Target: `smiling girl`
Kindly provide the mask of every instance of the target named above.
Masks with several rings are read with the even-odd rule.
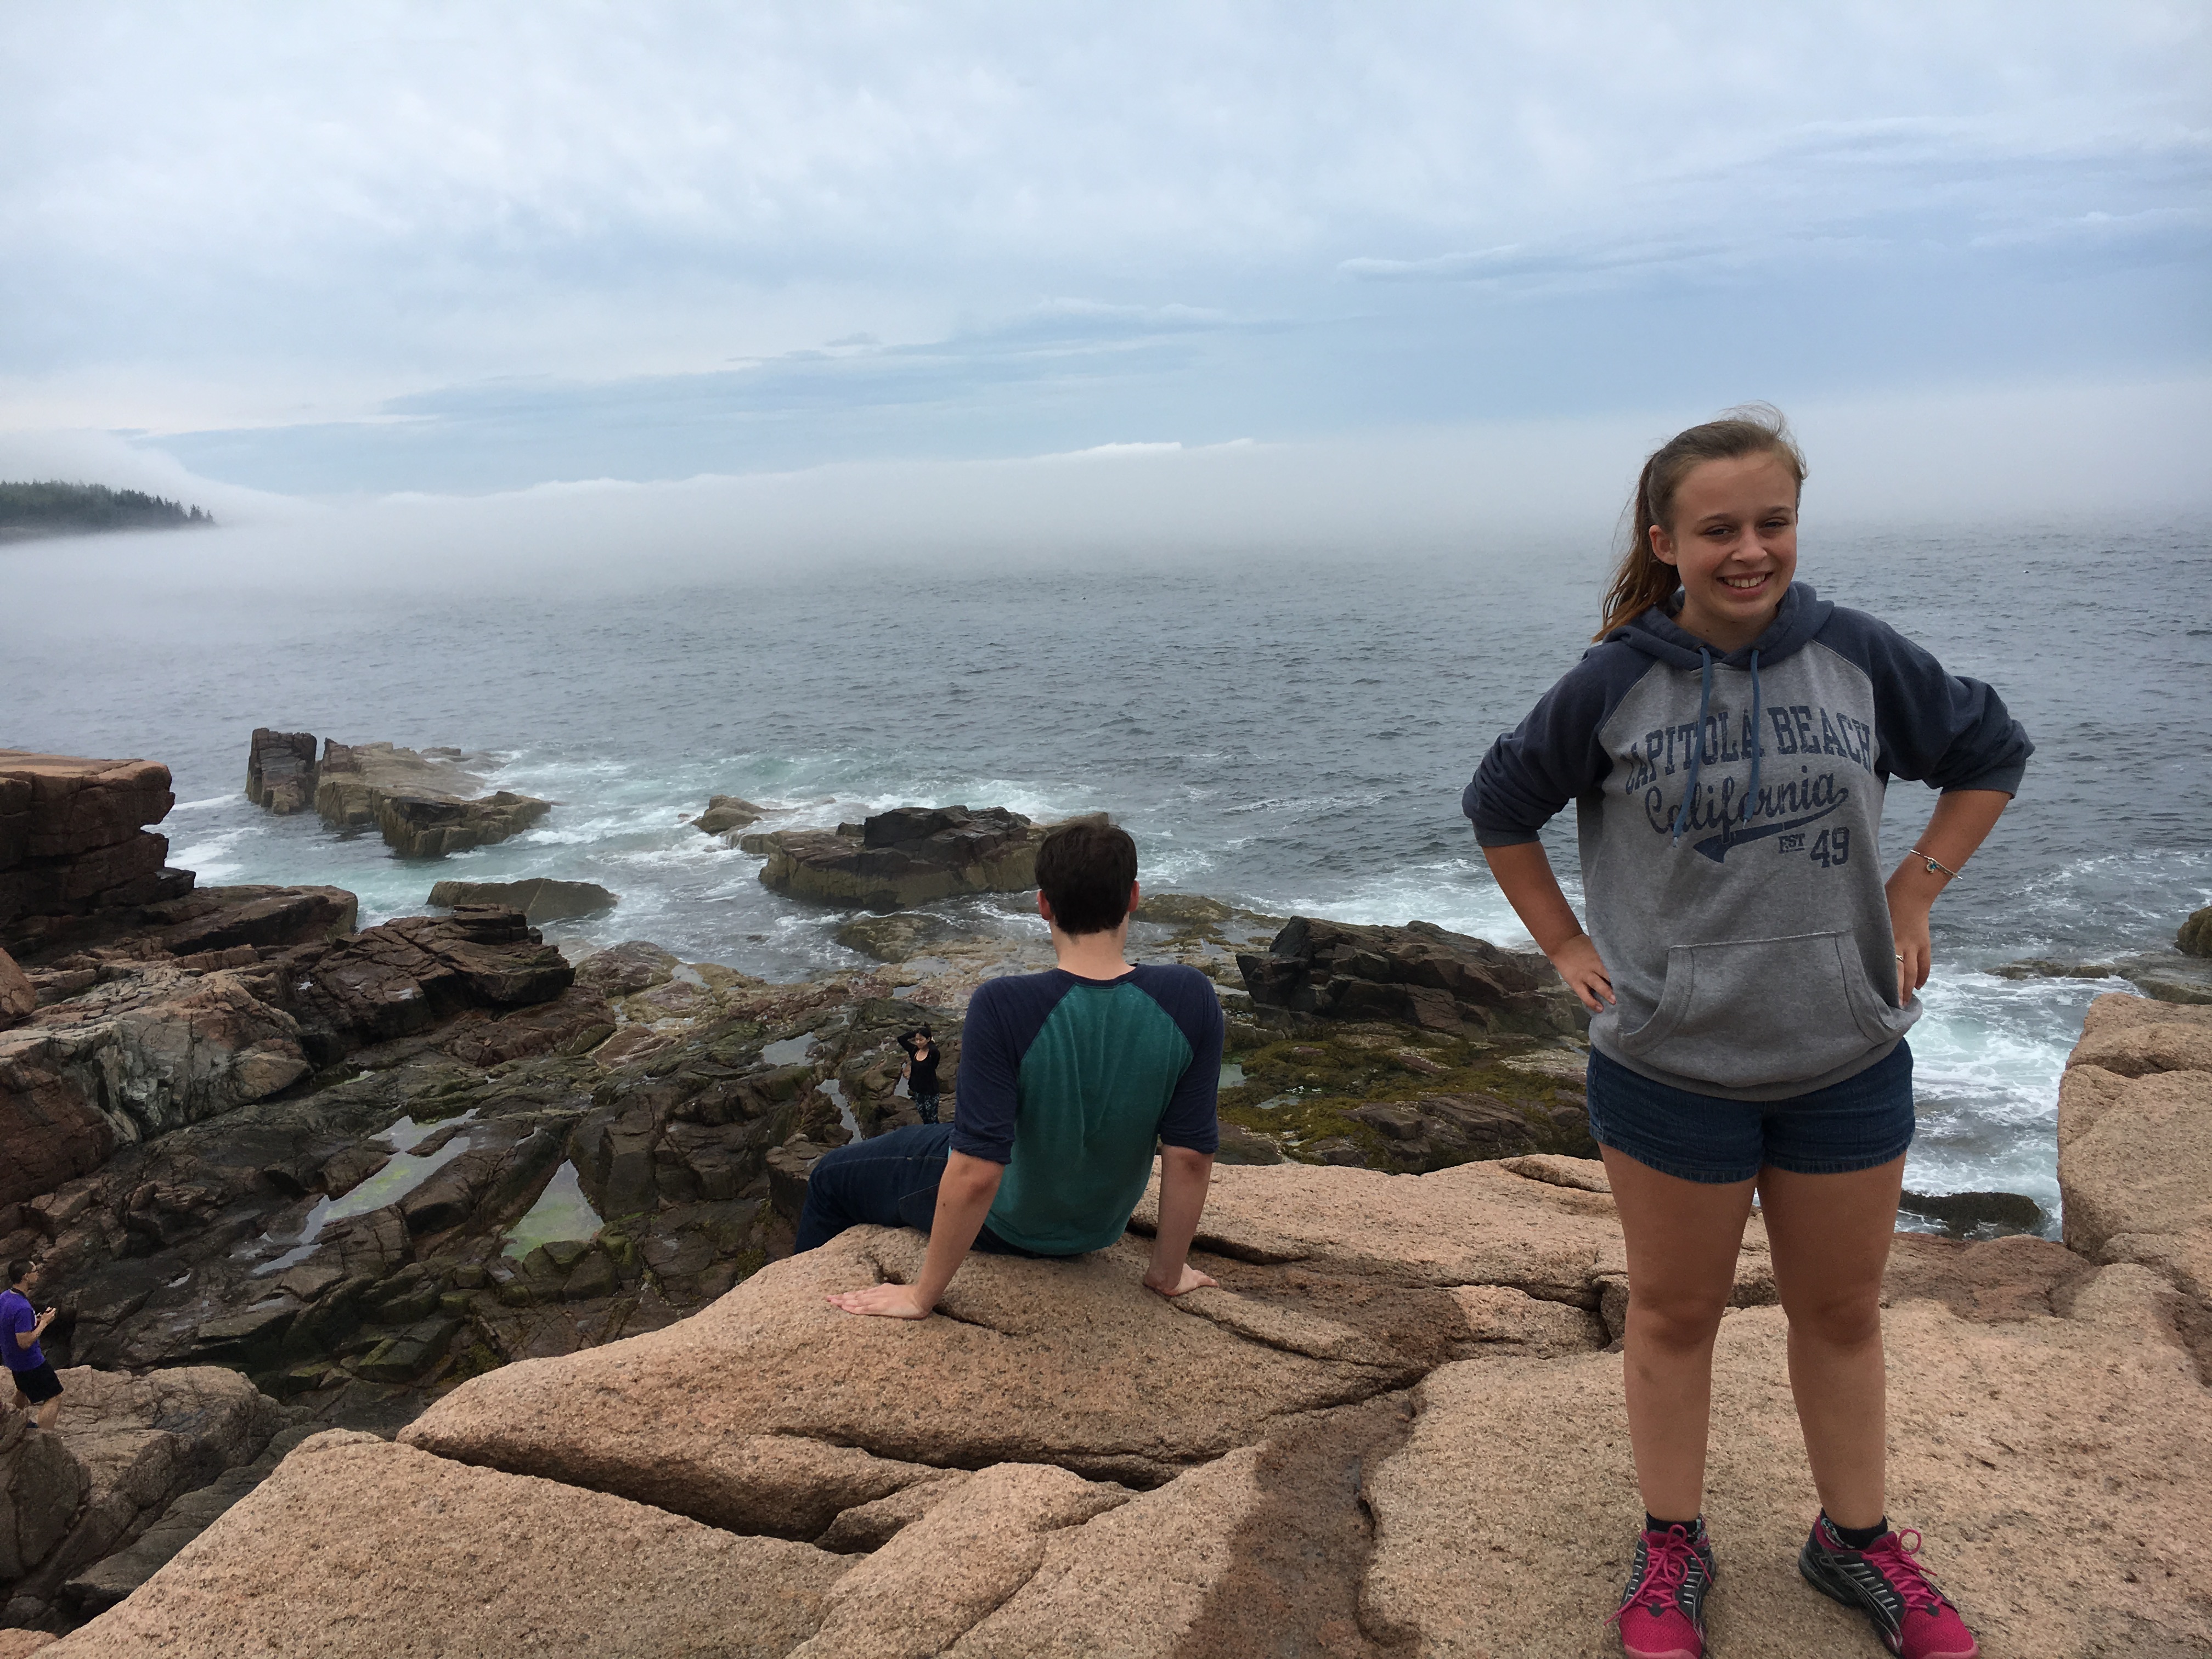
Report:
[[[1626,1237],[1630,1291],[1625,1340],[1626,1409],[1645,1518],[1617,1622],[1632,1659],[1698,1659],[1715,1561],[1701,1515],[1713,1347],[1753,1196],[1760,1204],[1789,1332],[1789,1373],[1821,1510],[1798,1562],[1812,1587],[1868,1614],[1889,1651],[1914,1659],[1966,1659],[1978,1650],[1957,1612],[1917,1564],[1917,1534],[1891,1530],[1885,1511],[1885,1377],[1879,1297],[1914,1120],[1909,1029],[1929,969],[1929,908],[1991,829],[2021,781],[2032,745],[1992,689],[1957,677],[1882,622],[1823,600],[1795,579],[1803,461],[1777,412],[1758,407],[1680,433],[1644,464],[1633,505],[1632,539],[1607,594],[1598,643],[1484,759],[1462,801],[1501,888],[1544,952],[1591,1013],[1588,1104]],[[1877,834],[1890,778],[1919,780],[1942,792],[1928,827],[1885,882]],[[1589,933],[1565,899],[1537,835],[1570,800],[1576,803]]]

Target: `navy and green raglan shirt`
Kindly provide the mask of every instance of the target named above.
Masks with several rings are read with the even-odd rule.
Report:
[[[1188,967],[1146,965],[1109,981],[1085,979],[1060,969],[988,981],[974,994],[963,1029],[952,1151],[1007,1166],[987,1223],[1006,1242],[1039,1255],[1072,1255],[1103,1249],[1121,1236],[1149,1180],[1157,1142],[1211,1154],[1218,1146],[1216,1104],[1224,1030],[1219,1002],[1209,980]]]
[[[1688,633],[1657,606],[1608,633],[1484,759],[1462,801],[1485,848],[1528,842],[1570,801],[1577,805],[1588,927],[1618,1000],[1591,1019],[1592,1046],[1643,1077],[1691,1092],[1749,1101],[1786,1099],[1837,1084],[1886,1057],[1920,1014],[1917,999],[1899,995],[1878,836],[1886,786],[1895,776],[1939,788],[2017,792],[2033,744],[1990,685],[1950,674],[1932,655],[1875,617],[1819,599],[1810,586],[1791,583],[1770,627],[1751,646],[1723,653]]]

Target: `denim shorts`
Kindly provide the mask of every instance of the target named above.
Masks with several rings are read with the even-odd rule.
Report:
[[[1685,1091],[1648,1079],[1592,1048],[1587,1078],[1589,1127],[1594,1139],[1662,1173],[1709,1184],[1731,1183],[1753,1179],[1765,1165],[1802,1175],[1845,1173],[1875,1167],[1903,1155],[1913,1139],[1915,1122],[1910,1046],[1901,1039],[1889,1054],[1862,1073],[1824,1089],[1784,1100],[1744,1102]]]

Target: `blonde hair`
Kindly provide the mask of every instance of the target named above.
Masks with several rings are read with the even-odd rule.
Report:
[[[1780,411],[1770,404],[1754,404],[1728,411],[1723,417],[1681,431],[1647,458],[1625,518],[1631,527],[1626,544],[1603,599],[1601,626],[1593,638],[1599,640],[1648,609],[1671,599],[1680,581],[1675,568],[1658,558],[1651,547],[1651,529],[1668,526],[1676,492],[1691,471],[1705,462],[1765,453],[1778,456],[1789,466],[1801,491],[1808,466]]]

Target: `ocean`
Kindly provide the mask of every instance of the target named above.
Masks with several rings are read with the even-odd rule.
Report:
[[[422,589],[367,579],[336,586],[264,559],[234,562],[222,532],[30,543],[0,550],[0,746],[164,760],[176,776],[171,861],[210,884],[334,882],[360,894],[365,924],[422,908],[433,880],[544,875],[600,882],[623,896],[611,915],[548,928],[553,938],[652,939],[687,957],[784,979],[859,963],[831,936],[843,918],[769,894],[751,858],[686,825],[715,793],[775,806],[762,829],[847,821],[901,802],[1004,805],[1040,818],[1106,808],[1137,836],[1146,886],[1207,893],[1267,911],[1390,924],[1419,918],[1522,948],[1529,942],[1487,875],[1457,802],[1475,763],[1586,643],[1608,557],[1598,543],[1528,538],[1472,550],[1179,555],[1156,548],[959,561],[940,553],[743,565],[678,579],[615,547],[599,579]],[[2093,960],[2162,946],[2212,889],[2212,531],[2202,524],[2049,525],[1807,532],[1799,574],[1827,597],[1887,618],[1959,672],[1993,682],[2038,744],[2022,795],[1935,914],[1936,969],[1914,1042],[1921,1119],[1906,1184],[1921,1191],[2014,1190],[2056,1211],[2055,1085],[2087,1003],[2121,981],[2007,981],[1986,970],[2025,957]],[[495,757],[494,782],[558,803],[532,833],[431,866],[395,860],[380,842],[258,811],[241,795],[250,730],[259,724],[357,742],[455,745]],[[1919,785],[1895,783],[1883,824],[1885,860],[1909,848],[1933,800]],[[1555,864],[1576,896],[1571,813],[1549,837]],[[1013,901],[975,901],[972,912],[1008,929],[1025,925]]]

